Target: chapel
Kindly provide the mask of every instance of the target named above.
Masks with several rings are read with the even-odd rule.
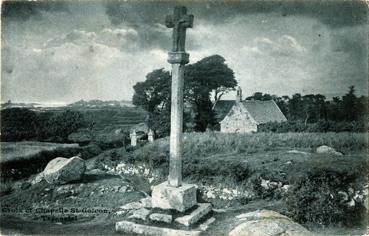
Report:
[[[214,109],[216,114],[216,117],[220,124],[220,131],[226,133],[250,133],[258,131],[258,126],[269,122],[283,122],[288,121],[277,105],[273,100],[266,101],[252,100],[242,100],[242,89],[238,86],[237,91],[236,100],[224,100],[218,101]]]

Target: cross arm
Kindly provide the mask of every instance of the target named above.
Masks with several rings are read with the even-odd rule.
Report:
[[[184,15],[181,20],[182,22],[182,26],[186,28],[192,28],[193,26],[194,16],[192,15]]]
[[[173,16],[169,15],[167,15],[165,21],[165,25],[169,28],[173,28],[175,25],[174,21]]]

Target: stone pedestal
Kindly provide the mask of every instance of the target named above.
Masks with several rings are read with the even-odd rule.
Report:
[[[152,195],[152,207],[154,208],[169,209],[173,209],[178,211],[183,212],[189,209],[197,204],[196,193],[196,186],[191,184],[187,184],[183,183],[180,187],[175,187],[169,186],[167,182],[163,182],[153,188]]]

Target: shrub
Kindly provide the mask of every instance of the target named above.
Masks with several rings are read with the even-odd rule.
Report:
[[[86,123],[83,116],[80,112],[69,110],[67,110],[61,113],[56,113],[50,117],[51,118],[47,120],[46,125],[48,131],[47,133],[50,140],[47,141],[63,142],[67,142],[68,140],[68,135],[69,135],[74,132],[83,127],[86,126]]]
[[[365,218],[365,210],[363,202],[353,200],[354,194],[364,189],[364,185],[366,181],[366,163],[364,159],[354,161],[358,162],[354,165],[342,162],[337,164],[334,170],[329,162],[332,163],[331,161],[327,161],[323,164],[321,160],[315,163],[306,163],[306,167],[310,169],[303,174],[295,176],[290,180],[292,188],[288,193],[286,200],[287,209],[285,213],[301,224],[311,223],[316,223],[323,226],[342,224],[349,226],[356,226],[361,224]],[[347,193],[348,199],[344,199],[339,195],[339,191]],[[347,204],[350,200],[354,201],[354,205]],[[348,192],[352,191],[351,196]]]
[[[36,113],[28,109],[22,108],[12,108],[8,109],[1,110],[1,141],[16,141],[29,140],[34,139],[37,135],[37,130],[39,126],[39,121]]]
[[[300,120],[293,120],[295,121],[281,122],[273,122],[262,124],[258,126],[258,132],[273,132],[277,133],[294,132],[364,132],[368,130],[367,123],[363,120],[358,120],[349,122],[345,121],[320,120],[314,123],[308,123],[305,125],[304,121]]]
[[[3,196],[9,194],[13,191],[13,188],[11,182],[9,180],[5,180],[1,179],[0,182],[0,196]]]

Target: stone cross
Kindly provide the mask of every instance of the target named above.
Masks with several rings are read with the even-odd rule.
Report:
[[[135,130],[134,130],[130,133],[131,145],[132,147],[133,145],[133,147],[137,145],[137,136]]]
[[[151,129],[150,129],[148,133],[148,140],[149,142],[153,142],[154,140],[154,136],[153,138],[154,135]]]
[[[172,52],[184,52],[185,50],[185,46],[186,28],[192,28],[194,16],[192,15],[186,15],[187,11],[186,7],[180,6],[178,6],[174,8],[174,14],[172,15],[168,15],[165,22],[167,27],[169,28],[173,28],[172,43]]]
[[[171,98],[171,118],[170,141],[170,160],[168,182],[169,186],[176,187],[180,187],[182,184],[182,146],[181,142],[183,119],[183,85],[185,64],[189,63],[189,55],[185,51],[185,44],[186,28],[191,28],[193,25],[193,15],[187,15],[187,8],[182,6],[177,6],[174,10],[174,14],[166,17],[166,26],[173,29],[173,43],[172,50],[169,54],[168,62],[172,65],[172,75]]]

